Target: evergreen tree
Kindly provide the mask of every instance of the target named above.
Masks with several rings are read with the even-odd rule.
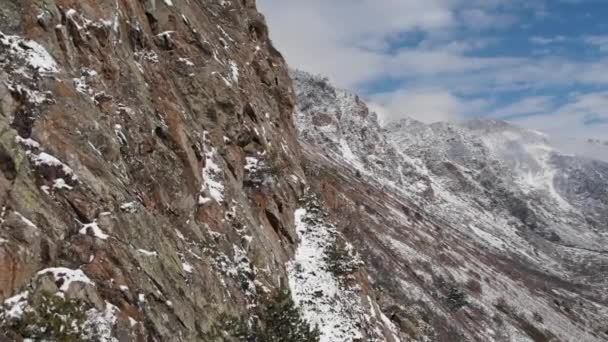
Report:
[[[280,342],[314,342],[319,341],[319,334],[318,329],[312,329],[308,323],[302,316],[300,311],[294,303],[288,290],[280,290],[269,302],[260,318],[265,325],[259,332],[259,341]]]

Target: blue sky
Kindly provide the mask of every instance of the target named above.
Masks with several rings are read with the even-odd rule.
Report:
[[[354,91],[365,97],[386,122],[408,116],[427,122],[459,120],[478,116],[504,119],[563,138],[587,138],[608,139],[608,13],[608,0],[295,0],[258,0],[258,5],[269,21],[272,39],[292,67],[327,76],[337,85]]]

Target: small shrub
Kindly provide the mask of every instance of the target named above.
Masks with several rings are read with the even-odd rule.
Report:
[[[214,325],[206,340],[211,341],[223,341],[268,342],[318,342],[320,335],[318,329],[312,329],[308,323],[302,316],[300,311],[291,298],[291,293],[287,290],[280,290],[272,296],[268,298],[247,318],[237,318],[226,315],[222,315],[218,320],[219,324]]]
[[[270,299],[265,309],[260,316],[261,321],[265,324],[263,326],[259,325],[255,335],[259,338],[255,341],[282,342],[315,342],[319,341],[319,332],[316,328],[312,330],[308,323],[302,316],[300,311],[294,303],[288,290],[280,290],[275,296]]]
[[[326,251],[326,260],[330,272],[337,276],[341,276],[355,273],[361,265],[363,263],[356,254],[351,246],[335,241]]]
[[[446,299],[446,303],[451,311],[457,311],[468,304],[467,299],[466,293],[459,288],[455,286],[450,286]]]
[[[4,331],[11,331],[19,336],[37,341],[42,340],[74,342],[82,340],[85,324],[87,319],[86,314],[87,307],[83,302],[72,299],[66,299],[55,294],[43,293],[31,307],[27,309],[19,319],[11,320],[3,320],[0,324],[0,329]]]
[[[249,320],[244,318],[240,318],[223,313],[218,317],[216,322],[212,326],[210,330],[203,338],[204,341],[220,341],[224,342],[233,341],[253,341],[249,339],[252,332]]]

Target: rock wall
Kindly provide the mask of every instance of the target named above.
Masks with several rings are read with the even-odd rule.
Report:
[[[296,240],[293,215],[304,181],[298,158],[299,151],[291,118],[294,100],[284,60],[271,44],[264,19],[256,10],[254,1],[107,0],[97,1],[2,0],[0,8],[0,58],[0,299],[16,314],[42,302],[46,291],[84,302],[98,320],[105,321],[111,332],[99,335],[111,340],[199,340],[208,338],[220,315],[242,316],[267,293],[286,285],[285,264],[292,254]],[[18,328],[4,337],[19,340]]]
[[[254,1],[184,0],[103,0],[91,2],[63,0],[0,0],[0,174],[0,340],[193,341],[398,341],[396,326],[382,314],[364,266],[357,263],[356,254],[331,223],[319,219],[327,216],[322,207],[307,200],[309,183],[301,166],[301,152],[292,118],[295,98],[284,60],[268,39],[268,28]],[[304,223],[301,213],[310,212]]]

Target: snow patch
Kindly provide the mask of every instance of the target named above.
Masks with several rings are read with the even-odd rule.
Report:
[[[15,211],[15,215],[24,223],[28,226],[35,229],[39,229],[38,228],[35,224],[20,213]]]
[[[255,173],[257,170],[258,165],[259,161],[257,158],[253,157],[246,157],[246,163],[244,167],[245,171],[251,173]]]
[[[61,283],[61,286],[59,287],[60,291],[65,292],[69,290],[71,284],[75,282],[95,286],[94,282],[80,269],[71,269],[63,267],[56,267],[54,268],[49,268],[42,270],[36,274],[40,276],[50,274],[52,275],[57,283]]]
[[[113,327],[116,325],[117,319],[117,314],[120,310],[112,304],[106,301],[105,304],[105,309],[101,312],[96,309],[91,309],[86,312],[86,319],[84,329],[84,336],[82,336],[84,340],[92,340],[102,342],[118,342],[118,340],[112,336]]]
[[[313,216],[309,216],[306,209],[300,208],[295,211],[295,221],[296,229],[300,242],[293,259],[288,265],[288,274],[289,284],[294,301],[302,310],[304,316],[312,326],[317,326],[320,331],[320,342],[328,342],[351,341],[358,339],[363,339],[358,327],[358,323],[349,314],[352,310],[351,304],[343,300],[344,296],[336,279],[328,269],[328,265],[325,256],[326,250],[331,242],[335,240],[325,224],[313,225],[308,224]]]
[[[363,170],[364,166],[363,165],[359,159],[353,152],[345,139],[340,139],[340,150],[345,161],[351,164],[357,168],[358,169]]]
[[[27,300],[29,296],[29,292],[25,291],[21,293],[9,298],[4,301],[3,310],[4,308],[4,316],[10,319],[20,319],[23,315],[28,305],[28,301]]]
[[[178,62],[181,63],[186,64],[184,65],[189,66],[191,67],[195,65],[193,62],[186,58],[178,58]]]
[[[59,68],[55,60],[44,47],[36,42],[16,36],[6,35],[0,31],[0,45],[2,45],[11,56],[22,59],[32,68],[43,74],[55,73],[59,72]]]
[[[199,195],[198,204],[200,205],[204,205],[212,201],[212,199],[208,197],[200,196]]]
[[[184,271],[184,272],[192,274],[193,272],[193,266],[187,262],[183,261],[185,262],[182,262],[182,267]]]
[[[97,223],[98,222],[94,222],[92,223],[84,224],[83,228],[79,229],[79,234],[84,235],[89,235],[90,232],[95,238],[97,238],[103,240],[107,240],[109,237],[109,235],[105,234],[100,228]]]
[[[33,149],[40,149],[40,144],[36,141],[30,138],[23,138],[19,136],[16,136],[15,138],[15,142],[26,147],[26,148]]]
[[[120,209],[125,212],[129,213],[133,213],[137,212],[137,205],[138,203],[134,201],[130,202],[128,202],[121,204]]]
[[[64,189],[67,190],[72,190],[73,188],[73,187],[67,184],[63,178],[58,178],[53,181],[53,189],[60,190]]]
[[[143,249],[138,249],[137,251],[142,254],[149,257],[157,257],[158,255],[159,254],[155,251],[150,251]]]
[[[223,202],[224,198],[223,172],[220,166],[215,161],[217,154],[215,148],[211,148],[209,152],[205,154],[205,165],[202,171],[203,182],[201,190],[202,193],[207,193],[209,197],[210,197],[219,203]],[[203,204],[205,203],[204,199],[199,199],[199,204]]]
[[[231,80],[236,84],[239,80],[239,70],[238,66],[233,60],[229,61],[230,75]]]
[[[72,169],[66,164],[62,162],[57,158],[45,152],[41,152],[40,154],[36,154],[28,151],[28,156],[35,166],[46,166],[60,168],[66,176],[70,176],[73,180],[77,180],[77,177]]]

